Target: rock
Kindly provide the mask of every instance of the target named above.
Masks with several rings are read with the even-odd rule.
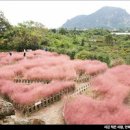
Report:
[[[3,123],[7,123],[9,121],[7,119],[3,119]]]
[[[23,119],[25,120],[21,119],[17,120],[19,119],[15,120],[14,124],[21,125],[41,125],[46,123],[42,120],[40,119]]]
[[[0,99],[0,119],[1,119],[7,116],[14,115],[15,113],[14,108],[12,104],[6,101],[1,98]]]
[[[5,118],[0,120],[0,124],[3,125],[10,124],[14,124],[14,120],[10,117],[12,116],[6,116]]]
[[[30,123],[33,125],[41,125],[46,123],[42,120],[40,119],[30,119]]]
[[[16,125],[30,125],[31,123],[30,124],[29,120],[15,120],[14,123]]]

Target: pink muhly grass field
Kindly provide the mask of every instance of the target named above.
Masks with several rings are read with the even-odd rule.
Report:
[[[74,97],[65,101],[63,113],[64,113],[64,117],[67,124],[130,124],[130,109],[128,105],[124,103],[125,98],[127,98],[130,94],[130,86],[129,82],[130,72],[130,66],[126,65],[120,65],[107,70],[104,73],[99,75],[91,80],[91,85],[92,89],[97,91],[104,95],[104,98],[99,100],[100,99],[93,99],[89,97],[83,95]]]
[[[121,105],[115,102],[111,102],[101,101],[95,100],[89,97],[84,96],[80,95],[82,96],[73,97],[75,98],[71,99],[64,104],[64,109],[63,113],[64,113],[65,122],[68,124],[129,124],[130,122],[129,117],[130,119],[130,110],[127,106]],[[120,118],[121,117],[123,118]]]
[[[57,53],[53,52],[48,52],[41,50],[35,50],[37,51],[26,52],[26,57],[23,56],[23,52],[17,53],[18,52],[13,52],[11,57],[8,53],[0,53],[1,60],[0,61],[0,93],[8,95],[13,100],[18,103],[21,103],[26,104],[34,102],[40,99],[51,95],[57,93],[63,89],[67,87],[72,87],[76,84],[73,82],[76,77],[83,73],[85,74],[92,75],[98,74],[100,74],[96,77],[91,81],[92,89],[99,91],[105,95],[104,98],[104,102],[106,99],[106,101],[111,99],[116,100],[118,97],[118,103],[122,103],[125,97],[129,94],[130,80],[129,81],[130,73],[130,66],[126,65],[122,65],[114,67],[109,69],[106,63],[100,62],[102,61],[92,60],[71,60],[69,56],[65,55],[61,55]],[[13,78],[14,79],[18,77],[33,80],[46,80],[51,82],[48,84],[34,84],[34,83],[29,85],[21,84],[17,84],[13,82]]]
[[[38,84],[36,83],[28,85],[22,84],[18,84],[11,82],[13,81],[5,80],[0,80],[0,93],[9,97],[10,97],[10,99],[17,103],[22,104],[27,104],[25,105],[29,104],[34,103],[39,100],[52,95],[57,93],[66,88],[68,88],[75,87],[75,83],[72,81],[52,81],[51,83],[47,84]]]

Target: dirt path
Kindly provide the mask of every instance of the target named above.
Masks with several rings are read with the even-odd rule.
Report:
[[[51,105],[46,108],[44,108],[40,110],[37,112],[33,113],[29,116],[27,117],[26,115],[26,117],[22,115],[17,111],[16,110],[16,114],[15,119],[16,117],[18,121],[19,120],[21,119],[22,121],[23,117],[25,119],[40,119],[44,121],[46,125],[47,124],[64,124],[64,120],[62,115],[63,105],[64,103],[63,98],[62,100]]]

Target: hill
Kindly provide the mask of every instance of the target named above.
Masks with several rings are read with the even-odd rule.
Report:
[[[79,15],[71,19],[64,23],[62,27],[70,29],[76,28],[79,29],[98,28],[102,28],[113,29],[125,28],[130,27],[130,14],[127,13],[126,10],[122,9],[123,8],[111,7],[107,6],[105,7],[104,7],[89,15]]]

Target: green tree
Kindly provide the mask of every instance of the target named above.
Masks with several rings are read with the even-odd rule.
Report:
[[[79,52],[75,55],[76,60],[77,59],[84,59],[82,60],[87,59],[93,59],[94,55],[94,53],[87,51],[83,50]]]
[[[2,50],[6,50],[10,47],[8,47],[10,37],[12,36],[10,34],[9,36],[11,29],[12,31],[12,27],[8,21],[5,17],[3,12],[1,10],[0,13],[0,49]]]
[[[67,29],[64,28],[60,28],[59,31],[60,34],[64,35],[68,33]]]
[[[11,26],[7,19],[5,17],[3,12],[1,10],[0,12],[0,37],[2,37],[7,30],[11,28]]]
[[[45,42],[45,34],[47,31],[41,23],[39,23],[31,21],[29,21],[22,23],[18,24],[18,26],[14,27],[15,29],[15,35],[14,35],[12,40],[14,47],[17,51],[23,51],[23,49],[33,49],[33,50],[41,48],[41,44],[44,45],[42,44],[47,44],[47,42]]]
[[[111,34],[109,34],[105,36],[105,42],[110,45],[114,44],[113,43],[113,38]]]
[[[81,46],[84,46],[85,42],[85,39],[82,39],[81,42]]]

